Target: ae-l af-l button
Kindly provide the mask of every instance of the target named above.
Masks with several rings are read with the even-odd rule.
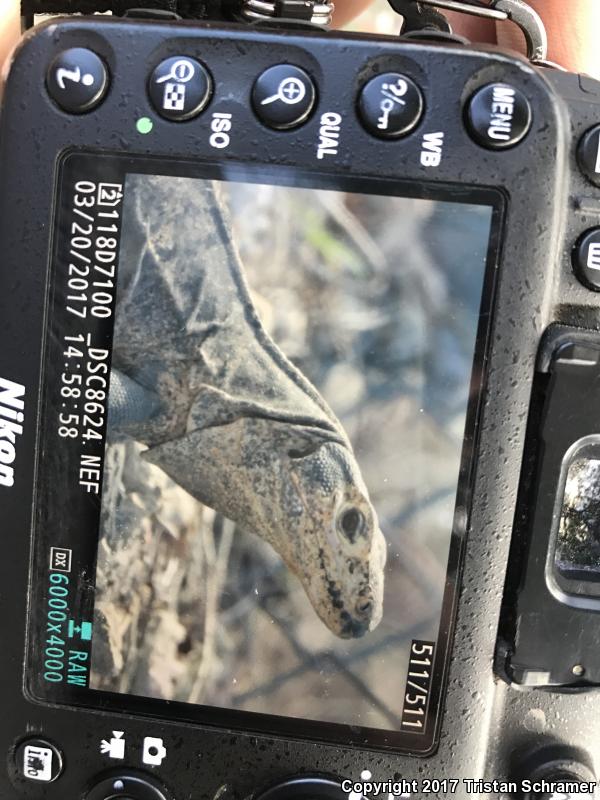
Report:
[[[475,141],[487,149],[496,150],[503,150],[514,146],[523,140],[531,128],[532,118],[531,106],[526,96],[518,89],[506,83],[493,83],[481,88],[471,98],[466,109],[466,122],[470,134]]]

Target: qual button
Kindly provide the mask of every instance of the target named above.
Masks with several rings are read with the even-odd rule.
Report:
[[[161,116],[172,121],[185,121],[197,116],[205,107],[209,101],[212,87],[211,77],[205,67],[196,60],[185,56],[173,56],[161,62],[154,70],[149,80],[148,89],[149,95],[153,105]]]
[[[291,65],[282,64],[271,67],[263,72],[255,82],[252,91],[252,104],[257,117],[268,127],[279,130],[284,130],[297,127],[307,119],[314,106],[316,98],[316,90],[312,80],[304,70]]]
[[[495,83],[485,86],[476,92],[469,102],[467,110],[467,124],[472,138],[485,148],[493,150],[503,150],[518,144],[527,134],[531,126],[532,118],[531,105],[523,93],[511,85],[503,83]]]
[[[372,79],[362,88],[358,103],[360,117],[364,127],[371,133],[380,138],[396,138],[407,135],[416,127],[422,117],[424,106],[422,93],[416,84],[407,76],[397,73],[385,73]]]
[[[93,52],[85,48],[71,48],[60,53],[54,60],[48,70],[46,81],[47,90],[52,99],[66,112],[76,114],[90,111],[99,104],[105,95],[108,87],[108,73],[103,61]]]

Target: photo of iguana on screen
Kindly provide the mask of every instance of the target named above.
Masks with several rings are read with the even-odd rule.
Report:
[[[377,625],[382,615],[383,572],[386,556],[385,542],[349,440],[343,428],[320,394],[274,343],[259,321],[231,235],[231,226],[211,182],[191,184],[187,179],[146,178],[136,195],[135,218],[126,220],[145,240],[132,259],[126,257],[118,317],[125,321],[126,336],[115,348],[111,380],[112,430],[146,444],[145,457],[202,503],[268,542],[302,583],[315,611],[334,634],[344,638],[360,636]]]
[[[91,687],[196,703],[387,728],[398,727],[401,700],[381,689],[407,660],[412,637],[436,639],[455,504],[490,219],[488,208],[278,186],[129,174],[125,187],[98,563]],[[437,241],[426,230],[444,234]]]

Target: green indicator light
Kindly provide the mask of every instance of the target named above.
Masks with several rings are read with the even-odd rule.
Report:
[[[137,131],[141,134],[147,134],[151,132],[153,128],[153,123],[151,119],[147,117],[143,117],[138,119],[136,123],[136,127]]]

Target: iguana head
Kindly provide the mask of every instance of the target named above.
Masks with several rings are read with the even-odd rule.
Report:
[[[226,424],[194,429],[183,436],[150,448],[143,456],[161,468],[196,498],[267,541],[300,580],[315,611],[329,629],[341,638],[360,637],[377,625],[381,618],[386,544],[350,443],[340,430],[260,417],[241,417]],[[208,394],[214,406],[220,396],[212,389]]]
[[[293,559],[283,556],[286,563],[299,577],[316,612],[331,631],[342,638],[360,637],[377,626],[382,616],[384,569],[386,558],[386,544],[367,490],[351,450],[344,444],[329,440],[309,452],[288,451],[289,498],[297,513],[288,517],[289,538],[293,546],[290,553]]]

